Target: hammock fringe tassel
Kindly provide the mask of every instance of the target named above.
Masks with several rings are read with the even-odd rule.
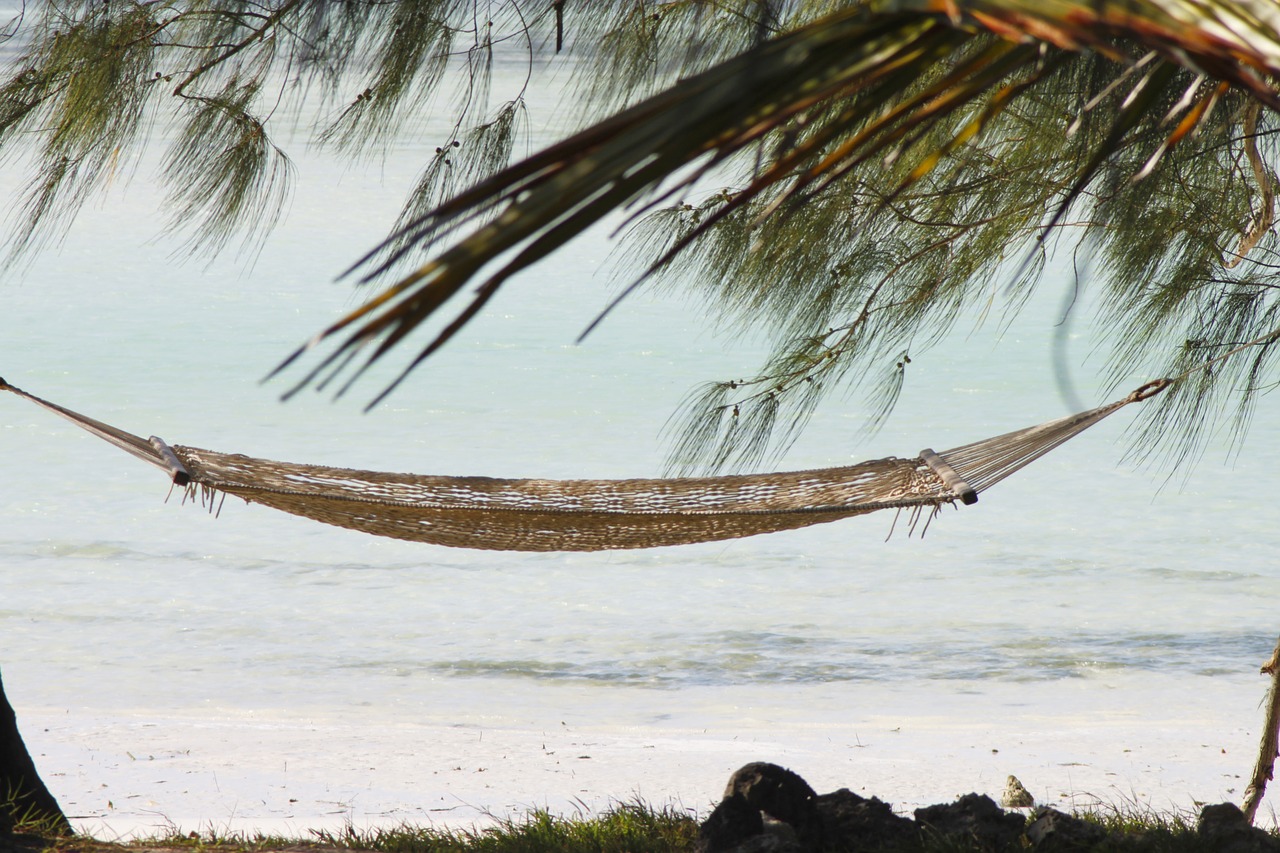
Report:
[[[883,509],[908,509],[914,519],[948,505],[975,503],[982,492],[1129,403],[1146,400],[1172,383],[1165,379],[1150,382],[1123,399],[1092,410],[938,453],[928,448],[910,460],[891,457],[846,466],[790,472],[691,478],[602,480],[555,480],[398,474],[281,462],[166,443],[155,436],[145,439],[31,395],[1,380],[0,387],[55,413],[167,473],[174,484],[187,490],[184,497],[212,508],[217,497],[231,495],[325,523],[382,536],[454,547],[523,551],[590,551],[643,548],[730,539],[830,522]]]

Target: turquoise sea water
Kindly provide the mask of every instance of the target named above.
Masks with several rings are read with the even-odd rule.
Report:
[[[170,496],[160,474],[25,402],[0,395],[0,668],[19,712],[75,718],[252,713],[311,719],[340,714],[376,727],[410,720],[523,727],[610,723],[644,732],[677,727],[757,735],[779,725],[885,725],[896,713],[931,715],[952,725],[1048,715],[1086,731],[1112,717],[1194,720],[1207,740],[1250,744],[1263,685],[1256,674],[1277,633],[1275,534],[1266,475],[1280,464],[1276,401],[1263,399],[1249,440],[1237,457],[1219,440],[1184,480],[1124,463],[1126,410],[985,495],[977,506],[941,515],[923,538],[889,533],[892,517],[876,516],[749,540],[628,553],[527,555],[450,550],[368,537],[228,500],[219,518]],[[181,262],[160,233],[156,193],[143,173],[85,211],[67,240],[0,284],[0,375],[17,386],[144,436],[255,456],[382,470],[503,476],[590,477],[657,476],[663,464],[663,423],[691,387],[703,380],[751,373],[765,342],[720,336],[700,304],[639,293],[580,346],[573,341],[617,287],[604,273],[613,245],[603,230],[513,282],[478,321],[378,409],[362,414],[376,376],[339,403],[311,392],[282,405],[282,382],[258,383],[282,357],[359,299],[333,276],[381,237],[433,140],[407,142],[374,165],[303,151],[288,216],[256,261]],[[1065,414],[1048,350],[1065,273],[1050,273],[1045,294],[1008,328],[964,319],[948,341],[916,359],[902,402],[882,433],[865,437],[856,399],[832,398],[778,468],[806,468],[949,447]],[[1102,403],[1083,321],[1069,350],[1080,395]],[[98,816],[106,807],[77,792],[77,809]],[[1236,753],[1220,776],[1248,770]],[[11,195],[18,179],[11,166],[0,178]],[[53,758],[55,779],[77,775]],[[1220,795],[1178,789],[1169,798]],[[746,751],[725,766],[763,757]]]

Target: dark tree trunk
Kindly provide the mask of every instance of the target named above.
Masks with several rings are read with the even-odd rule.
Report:
[[[38,824],[43,830],[57,834],[70,834],[72,830],[58,803],[42,781],[17,727],[16,715],[5,694],[2,679],[0,679],[0,831],[10,830],[15,822]]]

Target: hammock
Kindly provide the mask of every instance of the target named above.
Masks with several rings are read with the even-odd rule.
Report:
[[[928,448],[910,460],[892,457],[846,466],[792,472],[693,478],[593,480],[508,479],[398,474],[281,462],[166,443],[155,436],[145,439],[31,395],[1,380],[0,386],[67,419],[169,474],[173,483],[186,489],[185,496],[212,508],[219,495],[231,495],[325,523],[382,536],[455,547],[524,551],[590,551],[644,548],[737,538],[824,523],[885,509],[909,510],[913,522],[924,512],[937,513],[943,505],[974,504],[983,491],[1129,403],[1148,399],[1172,383],[1164,379],[1147,383],[1122,400],[1089,411],[937,453]]]

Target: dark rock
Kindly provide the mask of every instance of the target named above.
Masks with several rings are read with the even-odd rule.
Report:
[[[894,813],[890,805],[876,798],[866,799],[846,789],[818,796],[816,803],[823,825],[825,838],[834,846],[843,849],[871,849],[901,843],[917,834],[917,827],[913,821]]]
[[[755,839],[747,844],[758,843],[764,843],[768,845],[765,849],[782,853],[805,853],[806,849],[802,844],[794,828],[789,824],[774,820],[766,816],[764,820],[764,838],[772,839],[767,842],[762,842]],[[740,848],[738,853],[751,853]]]
[[[745,841],[733,849],[731,853],[807,853],[806,849],[800,846],[794,839],[772,834],[767,832]]]
[[[788,824],[793,828],[800,843],[805,847],[816,848],[822,845],[822,821],[817,809],[817,795],[804,779],[792,771],[767,762],[754,762],[744,766],[734,773],[725,790],[726,800],[740,795],[752,806],[770,817]]]
[[[1035,819],[1025,830],[1026,836],[1036,850],[1049,852],[1091,849],[1106,839],[1108,834],[1102,827],[1090,822],[1064,813],[1050,807],[1044,807],[1036,811]]]
[[[1025,819],[1019,814],[1005,813],[989,796],[972,793],[963,796],[952,804],[928,806],[915,811],[915,817],[923,831],[972,842],[983,850],[998,851],[1020,847],[1020,842],[1025,826]]]
[[[1197,830],[1201,837],[1218,853],[1277,853],[1280,849],[1280,841],[1262,830],[1251,826],[1240,809],[1231,802],[1204,806],[1198,819]]]
[[[705,853],[719,853],[735,849],[750,839],[762,835],[763,825],[760,810],[749,803],[743,795],[736,794],[727,797],[717,806],[699,827],[697,848]]]
[[[743,766],[732,775],[724,794],[725,798],[741,795],[756,808],[778,820],[794,825],[812,818],[815,812],[817,795],[804,779],[794,772],[775,764],[764,762],[754,762]]]

